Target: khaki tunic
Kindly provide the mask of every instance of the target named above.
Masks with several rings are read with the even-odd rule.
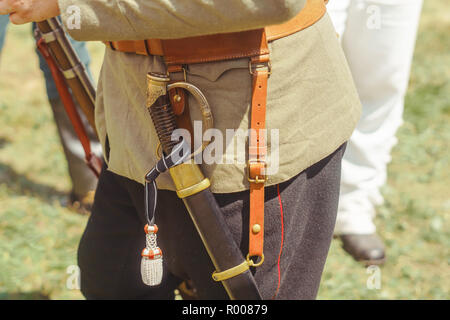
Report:
[[[360,103],[343,53],[328,15],[325,15],[314,25],[297,33],[270,43],[272,70],[268,85],[267,109],[268,149],[269,166],[274,170],[278,161],[278,170],[269,176],[268,185],[278,184],[291,178],[313,164],[328,156],[349,138],[360,116]],[[175,38],[254,29],[287,21],[296,15],[304,5],[305,1],[260,0],[194,1],[177,0],[125,0],[119,1],[93,0],[59,0],[63,21],[66,27],[72,18],[70,8],[74,5],[81,9],[81,28],[67,31],[76,40],[134,40],[154,38]],[[103,146],[107,135],[111,146],[108,167],[112,172],[142,183],[146,174],[155,164],[158,139],[145,105],[146,91],[146,73],[165,71],[162,57],[149,57],[106,50],[98,85],[96,108],[96,122],[99,135]],[[188,65],[187,80],[201,89],[210,103],[216,127],[222,132],[225,139],[227,129],[248,131],[251,97],[252,78],[248,68],[248,58],[228,61]],[[219,157],[224,164],[201,165],[203,171],[211,181],[211,190],[216,193],[227,193],[249,189],[245,161],[237,161],[246,157],[246,148],[239,148],[230,141],[224,143],[224,156]],[[157,182],[159,189],[175,190],[169,174],[162,174]],[[191,115],[194,120],[201,120],[196,102],[190,98]],[[271,132],[278,133],[279,149],[275,148],[277,139],[271,139]],[[241,141],[238,134],[233,139]]]

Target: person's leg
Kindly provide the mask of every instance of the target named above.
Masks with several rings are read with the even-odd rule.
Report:
[[[334,153],[287,182],[266,188],[264,250],[265,260],[262,266],[255,269],[255,278],[264,299],[314,299],[317,293],[323,269],[332,237],[338,203],[341,159],[345,148],[341,147]],[[198,236],[185,208],[174,192],[160,190],[159,194],[156,221],[159,227],[159,244],[164,252],[168,267],[175,275],[192,280],[200,299],[228,299],[221,284],[213,281],[211,277],[214,268]],[[249,191],[226,194],[214,194],[217,200],[235,240],[239,245],[245,257],[248,251],[249,209]]]
[[[345,144],[328,157],[308,168],[293,180],[279,185],[279,194],[275,188],[269,189],[269,200],[266,207],[266,220],[268,224],[265,234],[266,251],[270,254],[265,263],[256,273],[256,279],[259,284],[266,299],[274,298],[279,279],[280,283],[276,299],[315,299],[318,291],[321,278],[332,238],[336,218],[339,194],[342,158],[345,150]],[[283,233],[283,247],[281,248],[281,237]]]
[[[7,28],[9,21],[9,15],[0,15],[0,55],[3,48],[5,40]]]
[[[387,165],[391,159],[390,152],[396,141],[395,134],[402,122],[404,98],[409,78],[409,74],[421,8],[422,0],[394,0],[389,2],[378,0],[353,1],[348,9],[346,28],[341,38],[343,47],[363,105],[362,117],[350,140],[343,160],[341,193],[337,223],[335,233],[343,235],[371,235],[377,231],[373,221],[376,206],[382,204],[383,200],[379,188],[385,184],[387,176]],[[333,19],[333,10],[329,14]]]
[[[65,154],[67,160],[69,173],[72,181],[72,201],[78,200],[80,201],[87,195],[96,188],[97,180],[95,176],[87,166],[85,162],[85,156],[84,151],[75,132],[61,100],[55,85],[50,71],[44,59],[38,53],[40,67],[45,77],[48,100],[52,108],[55,121]],[[80,108],[78,106],[78,111],[87,131],[88,135],[91,140],[91,147],[94,153],[101,156],[101,146],[95,134]],[[81,61],[89,72],[90,57],[86,47],[85,43],[75,41],[71,38],[70,40]]]
[[[140,270],[141,258],[141,252],[145,245],[145,234],[143,228],[145,224],[144,212],[137,209],[134,204],[134,198],[141,198],[143,205],[144,193],[143,186],[135,182],[111,173],[104,168],[100,177],[91,215],[79,245],[78,260],[81,272],[81,290],[86,299],[174,299],[174,290],[181,281],[173,276],[165,270],[163,282],[159,287],[149,287],[142,282]]]

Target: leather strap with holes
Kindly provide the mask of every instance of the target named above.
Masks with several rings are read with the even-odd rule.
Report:
[[[265,132],[267,91],[268,81],[270,70],[269,54],[264,54],[251,59],[250,71],[252,75],[252,90],[251,113],[249,143],[248,178],[250,186],[249,249],[249,257],[263,257],[264,227],[264,188],[266,180],[266,158],[267,150]]]

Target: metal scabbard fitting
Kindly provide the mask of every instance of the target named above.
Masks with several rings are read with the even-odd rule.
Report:
[[[178,197],[182,199],[195,194],[204,190],[210,187],[210,182],[208,178],[205,178],[203,174],[197,165],[191,159],[189,163],[184,163],[180,165],[169,169],[170,174],[174,182],[176,190]]]

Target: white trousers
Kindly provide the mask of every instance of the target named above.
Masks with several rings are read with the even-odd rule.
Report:
[[[384,202],[379,189],[385,184],[387,177],[387,164],[391,161],[390,151],[397,142],[395,135],[402,122],[404,98],[408,84],[411,64],[422,4],[422,0],[329,0],[328,11],[338,33],[352,73],[363,107],[362,116],[349,142],[343,159],[341,193],[335,234],[371,234],[377,230],[373,222],[376,206]]]

